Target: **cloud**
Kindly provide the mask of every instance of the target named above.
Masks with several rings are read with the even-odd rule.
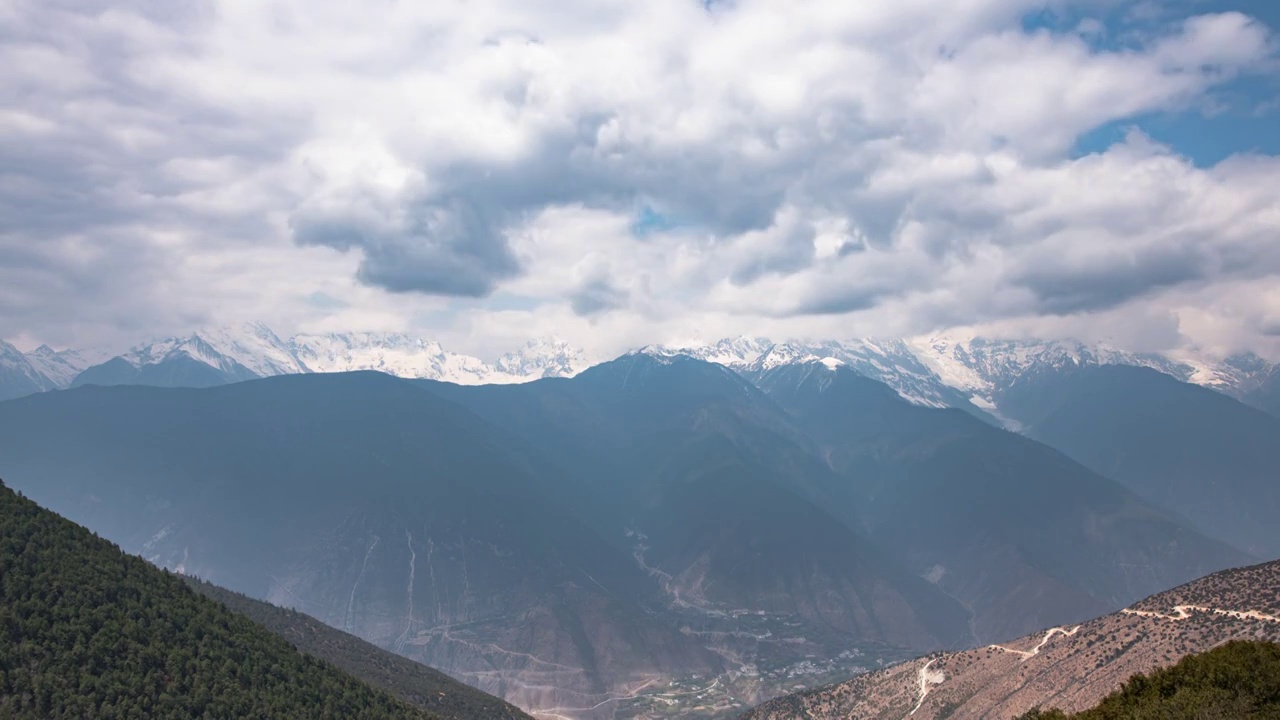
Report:
[[[1202,169],[1136,131],[1101,153],[1075,157],[1079,136],[1105,125],[1211,104],[1215,88],[1243,74],[1276,72],[1272,30],[1242,14],[1153,4],[1142,13],[1114,0],[1055,0],[1048,7],[1072,22],[1041,27],[1023,20],[1047,7],[1043,0],[701,3],[675,0],[639,4],[610,0],[581,7],[504,0],[369,7],[334,0],[189,3],[17,0],[4,5],[0,53],[0,194],[0,334],[76,344],[83,338],[180,329],[182,324],[263,319],[288,331],[364,323],[427,332],[475,350],[503,338],[554,332],[604,350],[698,334],[917,334],[958,326],[1090,328],[1089,317],[1143,343],[1228,342],[1206,319],[1206,312],[1232,324],[1231,342],[1266,347],[1278,300],[1267,294],[1253,314],[1238,311],[1245,289],[1279,273],[1280,164],[1272,157],[1239,157]],[[1134,318],[1173,320],[1179,333],[1139,333]]]
[[[504,228],[496,224],[505,214],[501,208],[486,207],[461,197],[436,198],[428,202],[385,201],[370,194],[344,197],[337,204],[311,201],[293,215],[290,223],[294,238],[299,244],[325,246],[344,251],[359,247],[363,252],[357,278],[362,282],[399,293],[417,292],[474,297],[488,295],[500,280],[516,273],[520,268],[502,236]]]

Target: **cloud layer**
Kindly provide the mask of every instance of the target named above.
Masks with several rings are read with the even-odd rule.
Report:
[[[550,332],[605,353],[633,344],[747,333],[781,336],[919,334],[959,327],[1098,337],[1147,349],[1187,345],[1280,352],[1280,158],[1243,153],[1206,168],[1141,133],[1139,119],[1161,113],[1215,112],[1220,90],[1239,78],[1276,76],[1276,37],[1262,22],[1203,3],[1123,3],[1118,0],[900,0],[862,3],[666,0],[580,4],[475,0],[466,3],[12,0],[0,10],[0,218],[0,337],[75,345],[253,318],[290,330],[393,328],[432,334],[477,353]],[[1088,155],[1078,151],[1081,136],[1116,123],[1134,125],[1120,142]]]

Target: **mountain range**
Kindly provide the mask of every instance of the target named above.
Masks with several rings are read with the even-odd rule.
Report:
[[[438,342],[396,333],[345,333],[297,335],[285,340],[261,323],[246,323],[237,327],[202,328],[188,335],[148,341],[117,355],[101,350],[55,350],[43,345],[28,354],[0,340],[0,399],[10,399],[42,391],[89,385],[144,385],[166,387],[207,387],[258,378],[284,375],[372,370],[407,378],[429,378],[468,384],[525,382],[536,378],[573,375],[588,366],[582,352],[557,339],[538,339],[489,363],[468,355],[446,351]]]
[[[135,384],[176,387],[202,387],[276,375],[374,370],[405,378],[430,379],[469,385],[527,382],[538,378],[574,376],[599,360],[557,338],[538,339],[491,362],[447,350],[437,341],[396,333],[359,332],[297,335],[284,340],[262,323],[246,323],[240,326],[203,328],[188,335],[144,342],[119,355],[97,350],[54,350],[44,345],[27,354],[0,340],[0,399],[87,384]],[[1168,354],[1127,352],[1104,345],[1088,345],[1073,341],[932,338],[793,341],[777,343],[764,339],[742,337],[703,344],[654,346],[644,349],[653,354],[685,354],[749,374],[806,359],[834,358],[867,376],[886,383],[914,404],[935,407],[957,407],[1017,430],[1019,421],[1000,412],[1000,394],[1024,377],[1075,367],[1118,365],[1151,368],[1181,381],[1214,389],[1274,415],[1280,415],[1280,366],[1248,352],[1217,359],[1190,352]]]
[[[1078,367],[1028,374],[991,398],[1026,426],[1023,435],[1003,429],[982,411],[917,403],[843,359],[807,356],[737,367],[651,348],[564,377],[479,386],[370,373],[294,373],[202,388],[88,385],[0,402],[0,473],[29,496],[162,566],[199,575],[232,590],[291,607],[543,715],[582,718],[723,716],[804,685],[822,684],[928,652],[990,643],[1116,610],[1158,591],[1257,558],[1186,504],[1197,498],[1144,493],[1140,474],[1111,477],[1092,454],[1106,434],[1085,436],[1067,452],[1035,436],[1054,428],[1013,390],[1040,377],[1074,382]],[[1253,424],[1263,447],[1270,417],[1230,398],[1149,370],[1126,368],[1164,378],[1177,387],[1145,403],[1163,416],[1203,412],[1201,393],[1216,399],[1216,416]],[[1221,492],[1265,518],[1270,500],[1246,490],[1264,477],[1222,475]],[[1272,547],[1280,528],[1256,527],[1259,546]],[[1144,466],[1159,448],[1147,445],[1123,467]],[[1074,406],[1069,390],[1051,408],[1065,413]]]

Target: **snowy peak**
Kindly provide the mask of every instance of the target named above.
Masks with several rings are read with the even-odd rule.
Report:
[[[260,323],[247,323],[238,327],[212,327],[200,329],[188,336],[166,338],[136,346],[120,357],[136,368],[159,364],[168,360],[187,358],[227,373],[242,374],[246,371],[256,377],[303,373],[308,371],[273,331]]]
[[[720,365],[735,367],[746,365],[754,362],[773,347],[773,343],[766,339],[743,336],[735,338],[726,338],[709,345],[679,345],[667,346],[668,350]]]
[[[492,365],[474,356],[446,351],[439,342],[397,333],[338,333],[323,335],[297,335],[289,341],[289,347],[297,359],[313,372],[340,372],[360,370],[374,370],[408,378],[430,379],[467,385],[524,382],[545,377],[561,377],[575,374],[585,368],[582,351],[558,339],[534,340],[519,351],[502,356]]]
[[[531,341],[518,351],[501,356],[494,364],[494,368],[497,372],[514,377],[532,379],[548,377],[566,377],[575,375],[589,366],[582,351],[557,338],[549,338]]]
[[[15,370],[25,370],[30,367],[30,363],[25,354],[24,354],[14,346],[0,339],[0,367]]]
[[[770,346],[756,358],[742,367],[748,372],[761,372],[786,365],[805,363],[818,360],[819,356],[807,348],[787,343]]]
[[[1008,386],[1027,374],[1068,368],[1113,364],[1146,367],[1160,371],[1184,381],[1191,381],[1195,369],[1187,363],[1153,353],[1130,353],[1104,344],[1088,345],[1075,341],[1015,340],[976,337],[968,340],[959,340],[943,337],[910,341],[911,346],[921,360],[947,384],[958,389],[975,392],[989,399],[991,393]]]
[[[1280,364],[1273,363],[1252,353],[1240,353],[1226,358],[1219,363],[1205,362],[1191,354],[1183,354],[1178,357],[1190,370],[1188,381],[1235,395],[1247,394],[1257,390],[1270,380],[1280,374]]]
[[[9,343],[0,340],[0,400],[10,399],[55,388],[56,384],[37,369],[25,354]]]
[[[25,355],[32,366],[52,382],[56,387],[63,388],[69,386],[75,376],[87,368],[109,358],[110,354],[102,351],[68,349],[60,351],[55,351],[47,345],[42,345],[35,350]]]
[[[956,407],[998,417],[997,395],[1023,378],[1066,368],[1110,364],[1148,367],[1185,381],[1203,385],[1240,398],[1279,373],[1275,365],[1253,355],[1243,355],[1216,362],[1185,353],[1174,355],[1128,352],[1103,344],[1089,345],[1075,341],[933,337],[904,339],[800,340],[776,343],[763,339],[729,339],[696,348],[682,348],[678,352],[729,366],[752,380],[775,367],[826,360],[842,364],[862,375],[887,384],[912,404],[933,407]]]
[[[437,342],[398,333],[355,332],[312,335],[297,335],[290,339],[288,346],[298,361],[313,372],[343,372],[365,370],[374,370],[402,377],[420,378],[433,377],[448,369],[457,372],[478,372],[474,358],[463,358],[447,353]]]
[[[260,377],[267,377],[277,375],[306,373],[308,369],[298,359],[288,345],[284,342],[269,328],[261,323],[248,323],[235,328],[211,328],[199,331],[191,337],[193,341],[203,341],[203,346],[249,370]]]
[[[425,378],[465,384],[510,383],[575,374],[586,366],[582,352],[557,339],[535,341],[491,364],[473,356],[446,351],[439,342],[400,333],[366,332],[297,335],[285,341],[262,323],[247,323],[237,327],[206,327],[186,336],[166,338],[139,345],[117,358],[112,371],[96,365],[84,382],[144,382],[145,374],[120,374],[120,363],[139,371],[177,365],[207,367],[226,382],[281,375],[372,370],[407,378]],[[173,378],[173,372],[151,374]]]
[[[754,361],[728,364],[753,379],[770,370],[787,365],[819,362],[830,367],[846,367],[862,375],[884,382],[912,403],[932,407],[964,406],[968,401],[966,395],[943,381],[941,377],[927,366],[903,340],[858,339],[841,341],[793,341],[767,345]]]

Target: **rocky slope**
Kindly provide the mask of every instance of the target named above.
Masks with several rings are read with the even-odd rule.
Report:
[[[1079,624],[1052,628],[1015,640],[963,652],[935,654],[831,686],[773,700],[743,715],[744,720],[815,720],[827,718],[905,718],[984,718],[995,720],[1017,717],[1035,708],[1056,708],[1072,713],[1092,707],[1135,674],[1171,665],[1187,654],[1202,652],[1235,638],[1280,641],[1280,565],[1279,561],[1217,573],[1153,596],[1115,613]]]

